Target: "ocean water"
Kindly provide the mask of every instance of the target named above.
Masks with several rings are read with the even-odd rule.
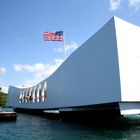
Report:
[[[95,121],[91,123],[87,122],[81,122],[68,120],[64,120],[60,118],[50,118],[43,116],[38,116],[18,113],[17,119],[16,121],[6,122],[0,122],[0,140],[115,140],[113,139],[122,140],[136,140],[140,139],[140,116],[138,115],[134,115],[121,117],[110,121],[107,121],[103,122],[99,120],[96,123]]]

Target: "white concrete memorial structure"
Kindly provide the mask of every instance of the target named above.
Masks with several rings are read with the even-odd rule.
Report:
[[[28,88],[19,88],[11,86],[9,87],[8,98],[8,105],[16,109],[36,109],[44,110],[57,109],[61,112],[69,111],[80,111],[89,110],[91,111],[100,108],[99,110],[114,110],[118,111],[120,115],[129,114],[140,114],[140,27],[139,27],[115,17],[113,17],[98,31],[82,45],[66,59],[60,67],[49,77],[35,86]]]

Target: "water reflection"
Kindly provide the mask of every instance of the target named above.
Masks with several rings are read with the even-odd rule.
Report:
[[[6,140],[10,139],[19,140],[26,140],[30,139],[37,140],[72,140],[72,139],[77,140],[81,140],[102,139],[106,140],[111,139],[122,139],[120,140],[128,139],[132,140],[131,139],[135,140],[136,139],[140,139],[140,116],[138,115],[134,115],[121,117],[113,119],[95,119],[95,118],[91,121],[83,121],[70,120],[61,118],[54,116],[56,117],[37,116],[25,114],[19,114],[18,112],[17,121],[15,122],[0,122],[0,138]]]

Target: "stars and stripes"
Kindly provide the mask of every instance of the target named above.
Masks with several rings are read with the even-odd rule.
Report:
[[[57,31],[55,32],[44,32],[44,40],[47,41],[63,41],[64,40],[63,31]]]

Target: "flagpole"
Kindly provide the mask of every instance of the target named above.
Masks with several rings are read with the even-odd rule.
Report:
[[[57,32],[44,32],[44,40],[47,41],[63,41],[64,55],[64,60],[66,60],[66,50],[67,52],[66,47],[66,43],[65,30],[63,31],[59,31],[58,33],[60,34],[56,35]]]
[[[65,36],[66,38],[65,31],[64,29],[64,36],[63,34],[64,40],[63,38],[63,43],[64,47],[63,45],[64,49],[64,60],[66,60],[66,40]]]

